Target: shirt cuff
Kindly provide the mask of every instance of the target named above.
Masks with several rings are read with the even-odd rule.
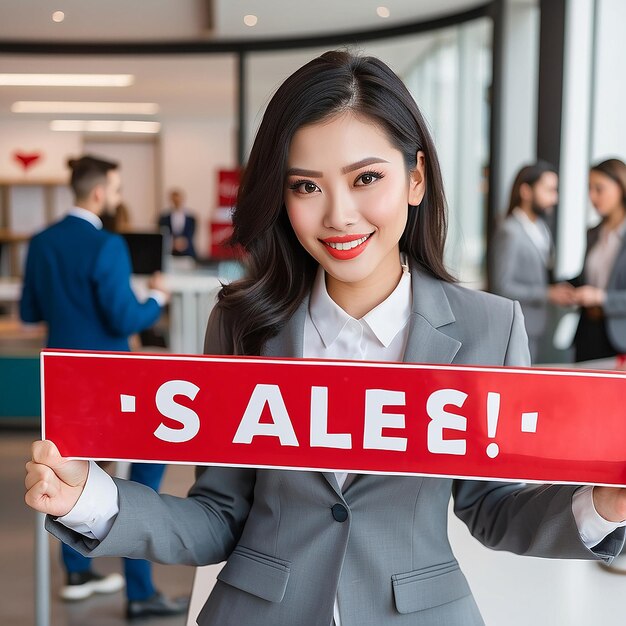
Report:
[[[597,545],[607,536],[618,528],[626,526],[626,520],[621,522],[611,522],[603,518],[596,510],[593,501],[593,486],[585,486],[578,489],[573,495],[572,508],[573,514],[582,540],[585,546],[590,549]]]
[[[110,476],[93,461],[89,461],[89,468],[87,480],[82,493],[75,505],[65,516],[60,517],[56,520],[74,531],[93,539],[103,540],[110,530],[119,511],[117,486]]]
[[[151,289],[148,293],[148,298],[154,299],[161,308],[166,304],[166,296],[160,291],[155,289]]]

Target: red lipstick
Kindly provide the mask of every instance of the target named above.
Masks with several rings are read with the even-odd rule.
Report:
[[[319,240],[325,245],[326,251],[334,258],[341,260],[349,260],[357,257],[365,250],[373,233],[367,234],[356,234],[331,237]]]

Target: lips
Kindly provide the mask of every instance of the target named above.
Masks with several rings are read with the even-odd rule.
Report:
[[[332,237],[320,240],[324,245],[327,252],[333,257],[340,260],[347,260],[352,259],[360,255],[366,248],[373,234],[372,232],[367,234],[357,234]]]

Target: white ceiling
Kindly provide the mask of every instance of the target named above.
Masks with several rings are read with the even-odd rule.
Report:
[[[0,0],[0,40],[35,41],[195,40],[202,37],[236,39],[259,37],[288,37],[373,28],[426,19],[468,9],[483,3],[475,0],[265,0],[214,0],[214,31],[209,37],[205,30],[208,0],[57,0],[53,3],[40,0]],[[135,85],[125,88],[68,88],[0,87],[0,117],[19,119],[51,119],[51,115],[11,114],[10,107],[16,100],[157,102],[161,109],[155,119],[165,119],[169,116],[234,118],[236,104],[235,55],[86,56],[0,54],[0,73],[133,73],[136,77]],[[289,73],[322,50],[299,50],[250,55],[248,76],[250,85],[249,103],[252,116],[275,86]],[[432,34],[394,40],[378,41],[366,45],[365,52],[383,57],[399,74],[430,43]],[[243,25],[243,15],[255,13],[260,20],[254,29]],[[388,19],[378,18],[375,8],[382,4],[389,8],[391,15]],[[66,13],[65,22],[52,23],[51,14],[58,9]],[[88,117],[115,118],[107,115]]]
[[[461,11],[483,4],[483,0],[262,0],[152,0],[23,0],[0,0],[0,39],[72,41],[168,40],[197,39],[203,37],[219,38],[288,37],[374,28],[427,19]],[[258,24],[252,28],[244,25],[243,18],[247,13],[258,16]],[[383,19],[377,16],[376,7],[385,5],[390,11],[390,17]],[[54,23],[51,16],[54,11],[63,11],[66,19],[61,23]],[[206,30],[209,12],[213,15],[214,29],[209,35]]]

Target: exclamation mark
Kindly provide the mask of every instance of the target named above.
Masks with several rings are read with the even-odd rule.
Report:
[[[500,404],[500,393],[488,392],[487,403],[487,418],[488,438],[495,438],[499,416]],[[499,447],[497,443],[491,442],[486,449],[487,455],[491,458],[495,458],[499,453]]]

